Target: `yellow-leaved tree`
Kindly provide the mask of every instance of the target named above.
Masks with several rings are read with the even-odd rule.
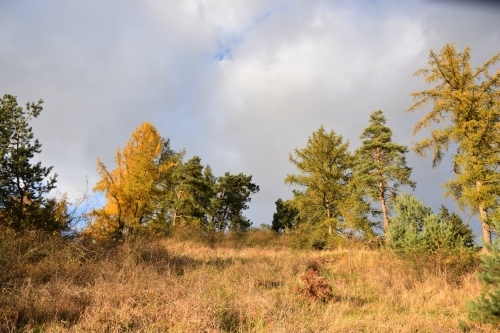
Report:
[[[113,238],[117,239],[121,238],[153,220],[159,209],[156,204],[160,189],[159,183],[165,180],[178,163],[177,155],[173,153],[169,146],[169,141],[162,138],[154,126],[148,122],[143,122],[132,134],[130,139],[122,151],[117,150],[115,160],[117,167],[113,170],[109,170],[99,158],[97,162],[97,170],[101,178],[94,187],[94,191],[104,193],[106,200],[105,206],[90,213],[93,218],[85,233],[101,239]]]

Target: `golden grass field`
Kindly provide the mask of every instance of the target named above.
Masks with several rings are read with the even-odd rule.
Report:
[[[3,232],[0,238],[0,265],[4,266],[1,278],[2,288],[0,296],[0,332],[460,332],[457,320],[466,320],[466,302],[480,294],[481,286],[475,273],[477,266],[466,271],[442,264],[435,258],[400,259],[385,249],[371,249],[355,244],[340,249],[325,251],[300,251],[281,246],[267,248],[218,243],[212,244],[167,238],[150,240],[142,239],[123,244],[102,245],[77,241],[68,241],[31,232],[20,237],[12,232]],[[331,297],[324,301],[305,296],[298,291],[306,283],[301,277],[310,269],[314,269],[332,289]],[[471,331],[494,332],[490,327],[477,325]]]

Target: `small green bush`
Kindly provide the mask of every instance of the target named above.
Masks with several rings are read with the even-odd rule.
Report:
[[[430,207],[425,207],[421,201],[411,195],[402,194],[396,199],[395,206],[395,215],[391,220],[388,230],[388,245],[394,252],[407,254],[411,253],[430,254],[447,252],[451,253],[458,252],[462,252],[474,249],[474,245],[470,245],[469,239],[457,232],[457,227],[448,220],[438,215],[433,214]]]

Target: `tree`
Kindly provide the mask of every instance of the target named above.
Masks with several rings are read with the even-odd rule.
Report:
[[[286,175],[285,184],[302,187],[302,191],[294,191],[294,205],[299,210],[300,218],[311,223],[327,222],[328,226],[328,233],[332,234],[334,227],[338,227],[342,219],[341,208],[342,203],[349,195],[347,190],[351,174],[352,158],[348,149],[349,141],[343,143],[342,136],[336,135],[334,131],[326,132],[322,126],[317,132],[313,132],[311,137],[309,137],[305,149],[295,149],[295,157],[291,153],[289,159],[296,166],[299,171],[298,175]]]
[[[443,221],[450,223],[452,230],[452,232],[463,240],[463,245],[468,248],[475,248],[475,236],[472,229],[468,225],[464,223],[461,217],[455,213],[450,214],[447,208],[442,204],[440,208],[439,218]]]
[[[130,232],[147,223],[158,209],[154,204],[154,196],[157,190],[156,186],[163,175],[176,165],[172,160],[162,158],[168,141],[163,139],[153,125],[144,121],[132,134],[123,151],[117,150],[115,161],[118,167],[110,172],[99,158],[96,166],[101,178],[94,187],[94,191],[104,193],[107,201],[104,207],[93,212],[94,221],[90,227],[94,235],[100,237],[109,237],[122,238],[125,232]]]
[[[384,233],[387,233],[387,229],[389,225],[389,209],[388,205],[393,203],[399,191],[400,186],[405,185],[415,188],[416,183],[410,179],[412,169],[406,165],[405,155],[408,151],[407,146],[395,144],[392,140],[392,131],[386,125],[386,119],[380,110],[370,114],[370,125],[363,132],[360,138],[363,139],[361,147],[356,150],[355,155],[355,168],[353,179],[357,183],[363,188],[366,195],[369,199],[376,201],[380,201],[382,210]]]
[[[442,219],[441,216],[433,214],[430,207],[425,207],[421,201],[411,195],[402,194],[397,197],[395,204],[395,214],[387,230],[389,247],[397,252],[406,253],[421,253],[428,254],[446,251],[466,250],[467,246],[467,239],[456,232],[456,230],[449,220]]]
[[[476,301],[470,301],[467,303],[468,317],[471,321],[475,321],[488,324],[493,324],[497,329],[500,325],[500,241],[500,237],[496,237],[492,244],[485,242],[483,242],[487,250],[481,257],[481,270],[479,277],[483,285],[483,289],[480,295]],[[500,231],[500,221],[497,219],[493,219],[492,223],[495,229]]]
[[[187,162],[178,166],[174,174],[174,178],[175,186],[173,190],[170,205],[170,212],[171,224],[175,225],[179,220],[186,223],[193,222],[204,228],[208,224],[207,215],[209,208],[211,199],[214,195],[215,180],[209,166],[205,167],[201,164],[201,159],[197,156],[195,156]]]
[[[32,227],[55,230],[66,227],[58,220],[52,214],[55,203],[47,198],[47,194],[55,187],[57,174],[49,178],[52,167],[43,167],[41,162],[33,163],[32,159],[41,151],[41,145],[37,138],[33,141],[34,134],[28,123],[32,118],[38,117],[43,109],[41,100],[37,103],[26,103],[26,110],[18,106],[16,97],[6,94],[0,100],[0,187],[0,223],[19,230]]]
[[[290,201],[283,201],[280,197],[275,203],[276,207],[276,211],[273,215],[273,218],[271,228],[276,232],[285,232],[290,230],[297,226],[299,222],[299,212],[293,205]]]
[[[489,75],[489,68],[500,60],[500,53],[496,55],[481,66],[472,69],[470,63],[470,50],[467,46],[462,53],[457,53],[454,45],[447,44],[438,54],[431,49],[428,65],[414,74],[424,76],[428,84],[436,84],[433,88],[412,93],[415,103],[406,111],[413,112],[432,102],[434,108],[414,126],[413,136],[426,128],[431,128],[430,137],[424,138],[416,143],[413,148],[418,155],[425,156],[428,150],[433,150],[433,168],[440,164],[446,152],[452,150],[451,159],[456,178],[445,183],[446,195],[451,196],[458,204],[461,209],[467,209],[480,216],[483,238],[487,243],[491,243],[491,233],[488,221],[488,212],[498,206],[498,196],[500,189],[500,176],[498,168],[500,164],[499,144],[500,132],[500,70],[493,75]]]
[[[172,200],[175,196],[175,190],[177,183],[176,175],[178,170],[182,165],[182,159],[186,151],[175,152],[170,146],[170,139],[162,139],[162,150],[156,163],[159,165],[168,166],[163,168],[161,172],[157,176],[153,184],[151,196],[151,203],[153,210],[145,217],[149,220],[146,226],[156,232],[164,233],[168,233],[171,222],[170,212],[171,213]]]
[[[227,228],[233,231],[244,231],[249,229],[252,223],[243,215],[243,211],[249,208],[248,204],[251,200],[251,195],[259,192],[260,187],[252,182],[252,176],[247,176],[242,173],[235,175],[226,172],[224,176],[218,177],[217,181],[214,185],[214,191],[215,195],[211,201],[210,210],[209,214],[211,215],[210,223],[210,227],[221,231]]]

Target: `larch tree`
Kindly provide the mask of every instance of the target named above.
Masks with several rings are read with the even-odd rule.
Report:
[[[30,120],[37,117],[43,109],[41,100],[37,103],[27,103],[25,109],[18,105],[16,97],[6,94],[0,100],[0,223],[16,229],[37,228],[56,230],[66,227],[54,220],[51,211],[56,206],[54,201],[47,198],[48,193],[55,188],[56,176],[48,177],[53,167],[43,167],[41,162],[32,162],[35,155],[41,152],[41,145],[37,138],[33,140],[34,136],[32,129],[29,125]]]
[[[117,167],[110,171],[98,158],[97,165],[97,170],[101,178],[94,187],[94,191],[104,193],[107,201],[104,207],[93,212],[94,220],[91,226],[92,232],[95,236],[121,238],[126,233],[138,228],[146,223],[155,210],[153,197],[158,182],[162,175],[175,165],[170,161],[162,161],[161,157],[164,146],[164,141],[153,125],[144,121],[132,134],[130,139],[122,151],[117,150],[115,160]]]
[[[338,226],[342,218],[341,207],[345,199],[349,197],[348,186],[351,175],[352,157],[348,149],[349,141],[343,142],[342,136],[336,134],[333,130],[328,133],[321,126],[318,131],[311,134],[304,149],[295,149],[295,155],[290,154],[289,161],[297,167],[299,174],[288,174],[284,180],[285,184],[302,188],[294,191],[294,203],[297,208],[302,219],[314,223],[327,221],[328,227],[328,233],[333,234],[333,228]]]
[[[451,161],[456,178],[445,183],[446,194],[454,199],[461,209],[466,209],[480,216],[484,242],[491,243],[491,232],[487,214],[498,206],[498,196],[500,192],[500,175],[498,167],[500,163],[500,70],[493,75],[489,74],[489,68],[500,60],[499,53],[482,65],[473,69],[470,64],[470,50],[467,46],[463,52],[457,52],[454,44],[447,44],[440,52],[430,51],[428,65],[414,74],[424,76],[427,84],[432,84],[433,88],[412,93],[415,103],[406,111],[413,112],[431,103],[433,107],[414,127],[413,136],[425,129],[430,129],[430,136],[415,143],[413,148],[418,155],[425,156],[428,150],[433,150],[433,168],[441,163],[446,152],[452,150]]]
[[[410,179],[412,169],[406,165],[406,161],[405,154],[409,151],[406,146],[397,144],[392,141],[392,131],[386,124],[386,119],[380,110],[372,113],[369,120],[370,124],[363,132],[360,138],[363,139],[361,147],[356,150],[355,155],[354,180],[369,199],[375,201],[380,201],[383,220],[383,230],[386,235],[389,224],[389,207],[394,201],[399,191],[400,186],[405,185],[415,188],[416,183]]]

